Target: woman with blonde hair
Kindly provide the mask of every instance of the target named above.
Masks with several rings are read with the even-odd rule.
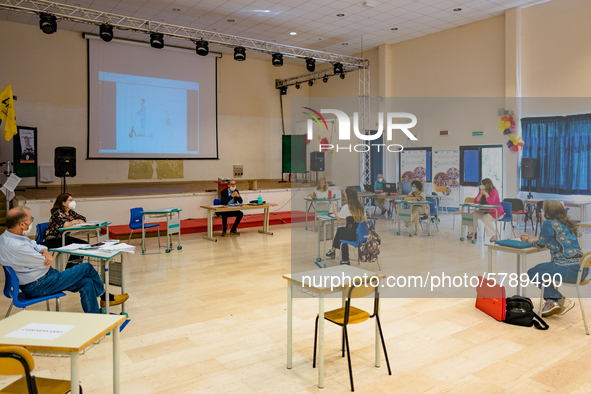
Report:
[[[551,262],[539,264],[528,270],[528,275],[531,281],[538,283],[538,287],[544,285],[544,295],[545,303],[542,309],[542,316],[550,316],[558,313],[562,315],[574,307],[575,303],[565,298],[553,285],[554,276],[560,276],[559,282],[575,283],[577,279],[580,260],[583,254],[577,238],[577,226],[568,218],[566,210],[560,201],[545,200],[543,204],[543,213],[545,220],[542,226],[539,238],[536,240],[531,238],[526,234],[522,234],[520,238],[524,242],[532,243],[532,246],[539,248],[547,247],[551,252]],[[548,273],[553,280],[549,283],[543,281],[542,276],[546,277]],[[585,268],[582,274],[582,278],[586,277],[589,269]]]
[[[411,216],[410,221],[404,223],[407,228],[410,228],[411,222],[414,223],[415,229],[414,235],[417,236],[419,235],[420,223],[420,215],[426,214],[428,207],[429,206],[422,205],[418,206],[411,206]],[[411,184],[411,192],[403,200],[410,201],[425,201],[425,194],[423,188],[423,183],[418,180],[414,180]]]
[[[342,240],[351,241],[357,241],[357,228],[359,223],[366,220],[365,209],[361,203],[360,203],[357,191],[354,187],[349,186],[345,190],[347,204],[342,206],[341,210],[337,212],[337,208],[336,203],[333,203],[333,211],[337,220],[346,219],[346,226],[338,228],[333,240],[333,245],[331,249],[325,256],[334,257],[336,253],[336,249],[340,248]],[[348,245],[344,244],[346,246],[342,249],[341,264],[345,264],[349,265]]]

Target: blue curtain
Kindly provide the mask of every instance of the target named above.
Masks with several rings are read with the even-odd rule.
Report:
[[[378,146],[371,146],[371,150],[370,154],[371,160],[370,168],[371,174],[371,184],[373,185],[376,179],[378,174],[383,174],[383,169],[384,153],[385,146],[380,146],[380,151],[378,152]],[[378,139],[371,141],[371,144],[383,144],[383,133]],[[372,130],[369,134],[374,134],[378,131]],[[386,179],[386,181],[391,182],[395,182],[392,180]]]
[[[538,159],[537,179],[531,182],[532,191],[559,194],[591,194],[591,153],[591,114],[557,117],[525,118],[521,120],[523,139],[525,143],[522,157],[528,157]],[[522,179],[522,189],[527,190],[528,181]]]

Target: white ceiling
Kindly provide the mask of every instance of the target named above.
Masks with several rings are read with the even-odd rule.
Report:
[[[288,0],[280,1],[256,0],[59,0],[59,2],[112,13],[184,26],[295,46],[347,55],[355,55],[384,43],[392,44],[467,24],[480,20],[503,14],[505,10],[518,6],[525,7],[550,0],[389,0],[369,1],[377,6],[372,9],[362,5],[363,0]],[[37,25],[39,20],[38,16],[0,10],[0,20],[4,20]],[[98,27],[59,20],[58,30],[68,30],[98,34]],[[146,35],[115,30],[115,37],[148,40]],[[177,41],[174,45],[191,46],[190,42]],[[462,8],[461,12],[454,12],[454,8]],[[336,17],[342,12],[345,17]],[[297,35],[289,35],[293,30]],[[211,50],[221,50],[212,46]],[[181,11],[172,11],[175,7]]]

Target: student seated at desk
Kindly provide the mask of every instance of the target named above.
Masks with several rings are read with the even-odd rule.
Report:
[[[308,196],[314,199],[328,199],[329,195],[328,184],[325,178],[320,178],[317,186],[314,190],[314,192]],[[324,211],[329,212],[330,208],[329,203],[325,202],[315,202],[315,210],[320,212]]]
[[[51,210],[51,216],[43,244],[49,248],[58,248],[62,246],[62,233],[58,230],[61,228],[66,228],[86,222],[86,218],[74,211],[76,204],[71,194],[63,193],[57,197]],[[69,245],[74,243],[87,244],[88,242],[77,238],[66,235],[65,240],[65,245]],[[72,255],[69,258],[70,261],[79,259],[80,258]],[[67,268],[73,266],[69,262]]]
[[[486,178],[481,181],[479,193],[477,195],[474,200],[475,203],[485,205],[490,205],[501,206],[499,195],[491,180]],[[486,232],[494,235],[490,238],[490,242],[495,242],[496,240],[493,222],[497,219],[504,217],[504,211],[502,207],[500,208],[488,210],[488,213],[481,211],[476,211],[476,217],[484,223]],[[472,233],[468,233],[467,238],[472,239]],[[477,233],[473,235],[476,237]]]
[[[342,206],[341,210],[337,213],[337,208],[336,203],[333,203],[333,211],[337,220],[346,220],[346,226],[338,228],[334,237],[332,248],[325,256],[331,257],[335,256],[337,248],[340,248],[341,244],[341,240],[353,241],[357,241],[357,228],[359,223],[366,220],[365,211],[364,207],[360,203],[357,191],[354,187],[348,186],[345,191],[347,204]],[[348,245],[345,245],[342,250],[341,263],[349,265],[349,260]]]
[[[376,198],[375,203],[381,210],[381,215],[383,215],[388,212],[388,210],[385,206],[385,204],[386,200],[384,196],[380,196],[380,195],[383,191],[383,187],[384,179],[382,174],[378,174],[377,179],[374,184],[374,192],[378,194]]]
[[[413,222],[415,227],[414,235],[417,236],[419,235],[420,223],[420,215],[426,214],[427,210],[429,207],[425,205],[418,206],[411,206],[411,220],[405,223],[406,228],[410,228],[411,222]],[[425,201],[425,195],[423,190],[423,186],[422,182],[418,180],[411,181],[411,192],[403,200],[410,201]]]
[[[236,181],[232,178],[228,183],[228,188],[221,190],[221,205],[236,204],[242,204],[243,200],[240,194],[236,188]],[[237,230],[239,224],[243,216],[242,211],[230,211],[226,212],[218,213],[222,218],[222,237],[226,237],[227,225],[227,221],[228,217],[234,217],[236,218],[232,227],[230,231],[230,236],[239,236],[240,234]]]
[[[52,268],[53,258],[46,246],[39,245],[34,241],[29,239],[27,235],[33,227],[32,224],[34,219],[26,207],[18,207],[10,210],[6,217],[7,230],[0,236],[0,264],[13,269],[19,281],[20,289],[27,298],[37,298],[65,291],[76,292],[80,293],[82,307],[85,313],[100,313],[97,297],[101,297],[101,306],[105,306],[104,296],[105,290],[103,283],[99,275],[92,265],[88,263],[79,264],[62,272]],[[123,303],[130,297],[126,294],[118,295],[110,295],[110,305],[115,305]]]
[[[544,284],[544,295],[545,303],[542,309],[542,316],[550,316],[556,314],[563,315],[575,306],[575,302],[565,298],[552,284],[542,280],[542,275],[547,274],[553,279],[555,274],[562,276],[560,282],[576,283],[580,262],[583,252],[577,239],[577,226],[568,218],[567,213],[560,201],[544,200],[543,209],[545,220],[542,226],[539,239],[535,240],[523,233],[520,237],[522,241],[532,243],[532,246],[539,248],[547,247],[551,253],[551,262],[538,264],[527,271],[530,280],[539,282],[538,288]],[[589,268],[584,268],[581,280],[586,278]]]

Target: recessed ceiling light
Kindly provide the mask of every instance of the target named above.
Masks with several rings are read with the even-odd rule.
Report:
[[[296,33],[298,32],[290,32],[289,34],[293,36],[298,34]]]
[[[343,46],[347,46],[349,44],[345,42],[346,43],[342,43]]]
[[[346,15],[344,14],[340,13],[335,16],[339,17],[343,17]]]
[[[228,19],[227,21],[232,23],[236,21],[233,19]]]
[[[399,29],[397,28],[391,28],[392,31],[396,31]]]
[[[172,10],[176,12],[180,12],[182,10],[179,8],[173,8]]]
[[[457,12],[463,11],[462,10],[462,8],[456,8],[452,11]]]

